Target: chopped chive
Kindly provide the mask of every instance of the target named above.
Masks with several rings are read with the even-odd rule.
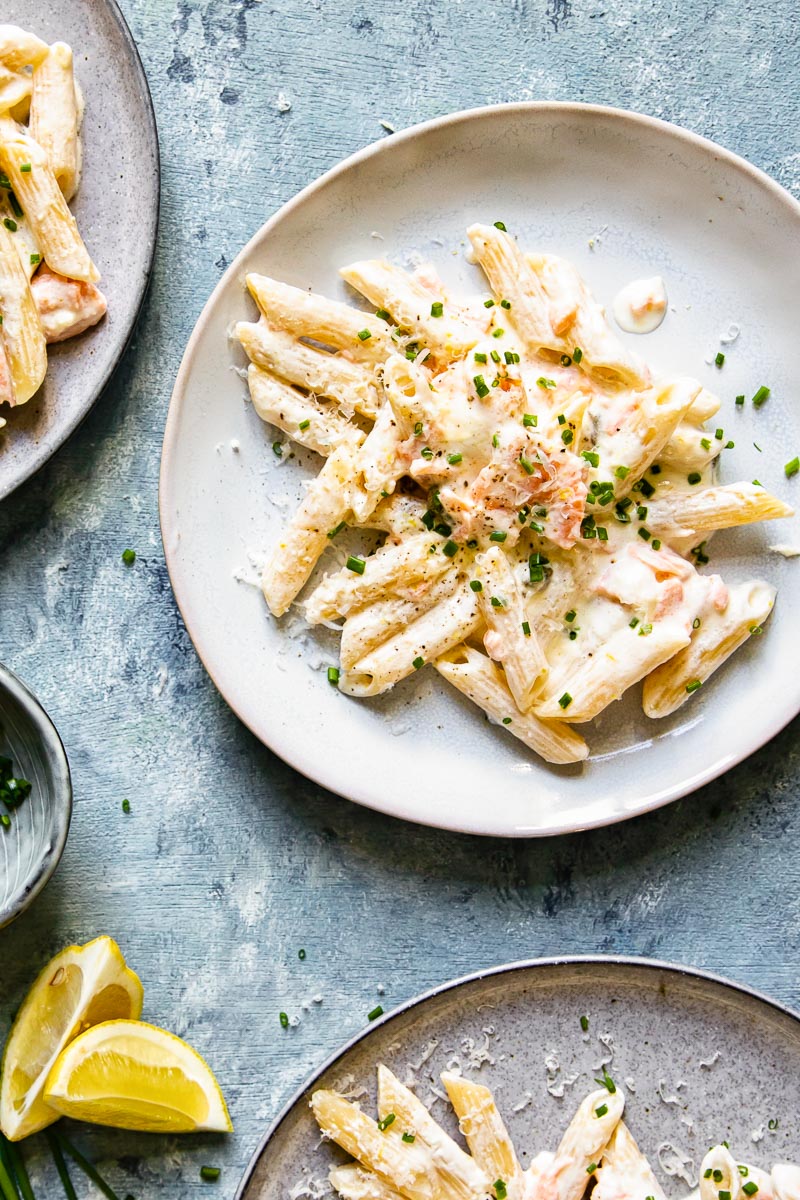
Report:
[[[359,340],[364,341],[368,340],[372,337],[371,332],[368,328],[365,328],[357,332],[357,336]]]
[[[716,440],[723,440],[724,432],[722,428],[717,428],[714,435]]]
[[[649,480],[642,478],[637,485],[637,490],[646,498],[651,498],[655,492],[655,486],[648,481]]]
[[[583,1032],[588,1032],[589,1026],[589,1021],[588,1016],[582,1015],[580,1018],[580,1025]]]
[[[580,453],[581,455],[592,467],[597,468],[601,457],[596,452],[585,450]]]
[[[409,343],[406,348],[405,353],[405,357],[410,361],[414,361],[420,352],[419,347],[417,343]]]
[[[708,1168],[704,1173],[703,1177],[706,1178],[711,1178],[712,1174],[712,1168]]]
[[[702,477],[699,472],[690,472],[687,477],[687,480],[690,485],[695,485],[701,481]]]
[[[568,428],[563,430],[561,435],[562,441],[565,445],[569,445],[573,442],[574,436],[573,431]]]
[[[743,406],[745,402],[745,394],[735,396],[735,404],[738,406]]]
[[[639,618],[633,617],[629,623],[629,627],[633,629],[639,624]]]
[[[759,636],[763,634],[763,628],[758,625],[754,625],[749,627],[749,633],[754,636]]]
[[[501,357],[499,352],[494,348],[490,353],[491,360],[498,364],[501,362]],[[497,381],[495,380],[492,386],[496,386]]]
[[[724,449],[730,449],[734,448],[735,444],[733,440],[730,440],[725,443]]]
[[[754,447],[758,452],[762,452],[762,449],[757,443],[753,442]]]
[[[434,456],[433,450],[428,447],[424,447],[420,452],[421,456],[427,460],[432,460]]]
[[[644,623],[641,627],[639,631],[639,636],[648,636],[652,631],[653,626],[649,623]]]
[[[749,1181],[742,1186],[742,1191],[749,1197],[755,1195],[759,1190],[758,1185],[753,1181]]]
[[[649,468],[651,474],[656,475],[661,474],[661,467],[658,463],[653,463]]]
[[[555,381],[549,378],[542,376],[537,378],[536,382],[538,386],[544,389],[553,389],[557,386]]]
[[[30,253],[30,264],[35,266],[41,262],[41,255],[38,253]]]
[[[572,356],[574,363],[580,363],[582,359],[583,355],[583,351],[579,348],[574,348]]]
[[[23,210],[13,190],[10,190],[8,196],[9,202],[15,217],[19,220],[23,218]]]
[[[715,1169],[712,1176],[715,1182],[721,1182],[723,1178],[723,1174],[721,1170]]]
[[[500,542],[505,542],[507,538],[507,532],[503,530],[493,530],[489,536],[489,541]]]
[[[752,399],[753,404],[756,408],[760,408],[770,396],[771,389],[763,385],[758,388]]]
[[[731,1193],[728,1189],[723,1189],[718,1191],[719,1200],[731,1200]]]
[[[367,1019],[370,1021],[374,1021],[383,1014],[384,1010],[381,1005],[378,1005],[370,1011],[367,1015]]]
[[[430,314],[432,317],[439,318],[443,316],[443,302],[433,302],[431,306]]]
[[[530,625],[528,621],[522,621],[522,629],[524,636],[528,637],[531,636],[531,630]]]
[[[289,1018],[287,1012],[279,1012],[279,1021],[282,1028],[288,1028],[289,1024]]]
[[[771,1118],[768,1122],[767,1126],[769,1130],[773,1132],[777,1130],[779,1126],[779,1122],[777,1118]]]
[[[587,1174],[594,1174],[597,1169],[597,1164],[593,1162],[594,1163],[590,1163],[586,1170]]]
[[[534,508],[534,515],[544,518],[548,516],[548,511],[546,507],[539,505]]]
[[[346,521],[340,521],[335,527],[328,531],[327,538],[333,540],[346,526]]]
[[[496,1200],[506,1200],[507,1194],[507,1187],[505,1181],[501,1179],[497,1179],[493,1185]],[[504,723],[510,723],[510,718],[506,718]]]
[[[501,722],[505,725],[510,725],[512,722],[512,718],[510,717],[504,717]]]
[[[497,339],[503,336],[505,332],[503,328],[495,328],[492,333],[492,337]]]
[[[216,1182],[220,1177],[221,1173],[221,1169],[217,1167],[207,1166],[202,1166],[200,1169],[200,1179],[206,1182]]]
[[[495,301],[493,299],[489,299],[484,302],[484,307],[488,309],[495,305]]]
[[[534,472],[534,464],[521,453],[518,460],[521,467],[527,475],[532,475]],[[523,517],[523,523],[525,518]]]
[[[695,630],[701,627],[701,620],[698,616],[692,621],[692,628]]]
[[[391,316],[389,312],[382,308],[376,309],[375,315],[380,319],[387,322],[391,322]]]
[[[10,816],[4,813],[0,815],[0,824],[6,829],[10,828],[11,824]]]
[[[415,1141],[416,1134],[405,1132],[402,1135],[402,1141],[406,1143],[413,1144]]]
[[[20,165],[20,171],[23,173],[31,173],[31,163],[27,162]]]
[[[298,958],[303,962],[306,958],[306,950],[301,948],[298,952]]]
[[[273,452],[277,457],[282,458],[282,443],[278,441],[272,442],[272,448]]]
[[[482,364],[487,364],[487,354],[480,352],[474,352],[474,360]]]
[[[596,1109],[595,1112],[596,1117],[599,1118],[607,1114],[608,1110],[608,1104],[603,1104]]]
[[[642,505],[637,505],[637,519],[640,521],[644,521],[647,517],[648,511],[647,507]]]
[[[716,366],[720,367],[724,364],[725,360],[725,354],[721,352],[718,352],[715,357],[714,361]]]
[[[615,468],[614,473],[615,477],[623,481],[630,473],[630,468],[625,466],[620,465]]]
[[[447,460],[450,465],[457,465],[461,463],[463,458],[462,454],[458,452],[454,452],[447,456]]]
[[[796,457],[786,463],[784,469],[786,478],[790,478],[795,475],[800,471],[800,457]]]
[[[412,661],[412,665],[415,670],[419,670],[425,665],[425,661],[423,657],[419,656]]]
[[[558,702],[560,707],[565,710],[572,702],[572,696],[567,692],[563,693]]]
[[[605,1086],[609,1094],[616,1094],[616,1086],[613,1079],[609,1075],[605,1067],[603,1069],[603,1077],[595,1080],[600,1086]]]
[[[298,424],[298,430],[304,431],[310,427],[310,419],[306,418]]]
[[[11,232],[16,232],[18,228],[17,222],[12,219],[7,217],[8,218],[4,218],[3,222],[6,228]]]
[[[502,299],[500,302],[501,307],[507,310],[511,308],[511,302],[506,299]]]
[[[340,678],[340,669],[334,666],[327,667],[327,681],[333,686],[337,686]]]
[[[451,540],[447,540],[442,548],[443,553],[446,557],[450,558],[454,557],[458,550],[458,546],[457,543]]]
[[[365,560],[357,556],[349,555],[346,561],[346,568],[359,575],[363,575],[365,568]]]
[[[711,444],[710,440],[706,438],[702,438],[700,442],[701,447],[706,451],[710,450]]]
[[[660,550],[662,544],[660,539],[654,538],[651,543],[653,550],[657,551]]]
[[[470,581],[470,589],[477,593],[481,592],[483,587],[482,583],[478,580],[474,579]]]
[[[477,375],[473,377],[473,382],[475,386],[477,393],[480,398],[483,398],[488,395],[490,390],[486,384],[484,377],[481,375]]]
[[[752,480],[753,485],[760,487],[764,486],[761,482],[756,479]]]
[[[525,413],[522,418],[522,423],[524,427],[537,427],[538,423],[538,417],[534,414]]]
[[[568,367],[572,365],[572,358],[567,354],[565,353],[560,355],[560,362],[563,367]]]
[[[136,558],[136,553],[133,549],[127,548],[122,551],[121,558],[124,564],[129,566],[133,564]]]
[[[535,532],[540,533],[544,532],[544,526],[537,522],[531,521],[529,524],[529,528],[533,529]]]
[[[492,607],[497,608],[502,608],[506,607],[506,600],[502,597],[496,596],[492,596],[490,600]]]
[[[378,1129],[383,1132],[391,1126],[396,1121],[396,1116],[393,1112],[389,1112],[385,1117],[378,1121]]]
[[[492,447],[497,448],[499,444],[499,437],[496,432],[492,437]]]
[[[130,814],[131,810],[130,800],[124,797],[121,803],[122,810],[126,815]]]
[[[501,221],[494,222],[494,227],[504,232],[508,232],[507,231],[506,225]],[[500,1198],[497,1199],[500,1200]]]
[[[640,526],[637,530],[638,535],[646,541],[650,540],[652,534],[644,526]]]
[[[418,437],[423,435],[423,425],[421,421],[415,422],[414,431],[414,435]]]
[[[604,527],[601,526],[597,528],[597,536],[599,541],[604,542],[608,542],[608,530]]]
[[[692,693],[697,690],[702,686],[702,680],[696,679],[687,684],[685,689],[687,693]]]

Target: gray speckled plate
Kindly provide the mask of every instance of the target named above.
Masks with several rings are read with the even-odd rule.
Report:
[[[382,1019],[322,1067],[275,1121],[256,1154],[237,1193],[237,1200],[270,1200],[322,1194],[313,1187],[343,1155],[334,1147],[321,1141],[307,1101],[315,1087],[365,1088],[362,1106],[374,1113],[376,1063],[383,1061],[405,1080],[410,1070],[416,1091],[453,1135],[457,1125],[448,1106],[431,1092],[440,1072],[455,1059],[467,1075],[492,1087],[524,1166],[542,1149],[554,1150],[580,1099],[595,1086],[592,1081],[613,1050],[608,1070],[627,1095],[625,1118],[670,1196],[685,1196],[708,1146],[727,1139],[738,1160],[769,1168],[776,1162],[800,1160],[800,1018],[761,995],[710,975],[685,968],[637,959],[583,958],[512,964],[444,985]],[[662,1169],[679,1160],[659,1148],[669,1143],[685,1163],[684,1179]],[[580,1015],[589,1015],[589,1033],[581,1033]],[[553,1069],[548,1077],[544,1061],[551,1056]],[[484,1059],[477,1071],[467,1064]],[[564,1084],[563,1098],[552,1095]]]
[[[132,36],[114,0],[6,0],[2,20],[28,28],[48,41],[64,40],[74,48],[76,73],[86,104],[83,126],[83,173],[78,193],[71,205],[88,248],[101,272],[100,286],[108,300],[108,315],[99,325],[82,336],[48,348],[48,372],[42,388],[25,406],[1,412],[9,423],[0,434],[0,499],[12,491],[48,460],[80,423],[104,388],[129,341],[149,280],[156,243],[159,201],[159,153],[155,119],[145,74]]]
[[[11,823],[8,829],[0,828],[0,928],[8,924],[29,905],[47,883],[58,864],[65,845],[71,817],[72,795],[69,766],[58,732],[45,711],[24,683],[6,667],[0,665],[0,754],[11,757],[15,773],[32,783],[31,795],[11,813]]]

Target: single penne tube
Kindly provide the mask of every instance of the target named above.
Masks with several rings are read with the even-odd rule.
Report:
[[[691,641],[684,649],[654,670],[645,681],[643,691],[643,709],[652,718],[664,717],[675,711],[755,632],[760,633],[762,625],[772,611],[776,593],[774,587],[762,581],[755,580],[730,587],[727,607],[721,613],[709,602],[699,616],[700,625],[692,632]]]
[[[396,354],[387,359],[383,374],[383,383],[385,394],[402,437],[410,437],[418,421],[426,426],[433,407],[434,398],[429,377],[418,365]]]
[[[333,1168],[329,1174],[329,1181],[336,1192],[345,1200],[402,1200],[402,1193],[398,1191],[387,1181],[375,1173],[355,1164]]]
[[[703,534],[724,528],[792,516],[794,510],[783,501],[767,492],[762,486],[745,481],[693,491],[679,490],[668,496],[657,493],[655,498],[648,502],[647,528],[679,535],[685,533]]]
[[[480,334],[474,323],[463,320],[458,314],[452,312],[446,297],[438,296],[414,276],[384,260],[364,260],[341,268],[340,273],[347,282],[376,306],[390,312],[397,325],[414,336],[437,358],[451,358],[461,356],[479,340]],[[434,315],[434,310],[442,313],[438,316]]]
[[[376,1173],[409,1200],[438,1200],[438,1183],[430,1151],[420,1142],[408,1143],[387,1134],[356,1105],[335,1092],[321,1089],[312,1094],[311,1107],[322,1134],[335,1142],[366,1168]]]
[[[372,366],[351,361],[340,354],[333,354],[305,344],[289,333],[271,328],[263,317],[257,323],[241,322],[236,325],[234,334],[253,363],[292,384],[299,386],[316,395],[334,399],[344,415],[350,417],[355,411],[373,420],[382,401],[375,383],[374,372]]]
[[[46,42],[31,33],[11,24],[1,24],[0,29],[0,64],[13,71],[19,71],[27,67],[35,67],[46,57],[49,48]]]
[[[483,641],[489,657],[502,664],[508,686],[521,713],[528,711],[536,693],[543,685],[548,673],[548,666],[535,627],[527,620],[522,594],[516,576],[506,555],[498,546],[492,546],[475,557],[477,580],[482,583],[482,590],[478,593],[480,608],[487,628]]]
[[[32,89],[31,77],[25,73],[13,71],[4,66],[0,65],[0,114],[4,114],[24,103],[29,99]]]
[[[543,721],[532,713],[520,714],[501,671],[488,657],[472,647],[461,644],[437,659],[434,665],[442,677],[464,694],[486,713],[492,721],[500,725],[548,762],[562,764],[583,761],[588,755],[588,748],[583,738],[568,725],[560,721]]]
[[[627,349],[613,331],[602,307],[594,298],[578,272],[570,262],[553,255],[529,255],[525,259],[539,278],[548,301],[550,321],[554,331],[562,340],[569,356],[576,347],[581,351],[580,366],[606,383],[640,389],[650,383],[650,373],[647,367],[637,356]]]
[[[425,528],[422,519],[427,510],[427,505],[415,496],[400,492],[396,492],[382,500],[359,524],[366,528],[380,530],[388,533],[394,538],[400,539],[421,531]]]
[[[743,1179],[739,1172],[737,1163],[725,1145],[718,1145],[711,1148],[702,1160],[699,1177],[700,1200],[719,1200],[719,1191],[721,1190],[729,1195],[731,1200],[741,1200]]]
[[[45,151],[58,184],[66,200],[70,201],[76,190],[80,173],[79,106],[73,71],[73,52],[66,43],[58,42],[50,46],[48,53],[33,70],[29,128],[31,136]]]
[[[659,455],[700,390],[700,385],[691,378],[678,378],[667,382],[660,382],[642,391],[595,398],[587,411],[587,422],[595,431],[592,448],[599,458],[598,466],[591,466],[588,477],[590,486],[593,482],[613,484],[616,499],[623,499],[639,480],[645,471]]]
[[[562,1139],[551,1167],[545,1173],[559,1200],[580,1200],[585,1191],[591,1167],[599,1164],[608,1143],[621,1117],[624,1106],[624,1096],[618,1088],[612,1094],[604,1088],[591,1093],[582,1101]],[[553,1194],[548,1190],[544,1194]]]
[[[354,571],[344,568],[335,574],[327,576],[318,584],[305,603],[305,618],[313,625],[347,616],[351,611],[391,594],[404,596],[406,587],[414,587],[421,581],[432,581],[453,567],[453,560],[442,553],[445,538],[426,531],[398,544],[386,544],[365,560],[361,571]]]
[[[341,690],[352,696],[372,696],[380,694],[430,661],[434,662],[438,657],[473,634],[481,623],[476,595],[464,581],[452,594],[371,651],[340,676],[339,685]]]
[[[330,543],[329,533],[349,516],[356,447],[349,443],[343,443],[331,454],[319,474],[311,483],[300,507],[272,553],[262,573],[262,590],[271,612],[276,616],[284,615],[308,579],[321,554]]]
[[[340,414],[332,403],[320,403],[252,363],[248,369],[248,386],[255,411],[263,421],[280,429],[297,442],[324,456],[331,454],[336,447],[344,443],[359,445],[365,436],[354,424]]]
[[[47,368],[46,342],[27,274],[22,265],[13,234],[0,222],[0,313],[2,317],[1,336],[9,371],[14,404],[22,404],[29,400],[39,388],[45,376]]]
[[[686,473],[690,471],[706,471],[721,452],[725,443],[709,431],[684,418],[678,425],[658,456],[658,462],[661,467]]]
[[[259,274],[251,273],[246,276],[247,286],[269,325],[293,334],[345,352],[350,359],[357,362],[380,364],[397,348],[391,337],[391,328],[382,318]]]
[[[561,353],[565,350],[563,340],[554,332],[550,320],[548,299],[541,280],[531,267],[511,236],[493,226],[474,224],[467,229],[474,258],[486,276],[494,296],[509,302],[508,318],[527,349],[537,354],[544,349]]]
[[[364,522],[380,501],[394,491],[396,483],[405,472],[406,464],[401,452],[403,432],[398,426],[391,406],[387,401],[378,413],[374,424],[361,445],[358,463],[358,485],[352,497],[352,509],[357,520]]]
[[[691,422],[697,426],[701,426],[718,412],[721,406],[721,402],[718,397],[703,386],[685,415],[686,420]]]
[[[771,1173],[749,1163],[737,1163],[740,1177],[743,1181],[742,1186],[743,1194],[749,1194],[744,1191],[748,1183],[755,1184],[757,1191],[748,1190],[760,1200],[776,1200],[776,1192]]]
[[[682,622],[666,619],[649,623],[640,623],[633,629],[627,625],[613,633],[597,648],[591,658],[572,658],[559,667],[551,664],[551,673],[533,705],[534,714],[544,719],[560,718],[569,722],[590,721],[612,702],[619,699],[627,689],[687,646],[691,640]]]
[[[488,1177],[480,1164],[453,1141],[437,1123],[423,1103],[382,1063],[378,1067],[378,1113],[382,1122],[391,1114],[395,1114],[389,1128],[395,1138],[400,1139],[403,1133],[411,1134],[430,1149],[436,1172],[441,1182],[440,1189],[443,1200],[484,1200],[490,1189],[492,1177]]]
[[[441,1077],[451,1103],[459,1119],[459,1128],[467,1143],[472,1157],[492,1185],[499,1180],[503,1182],[508,1200],[521,1200],[524,1190],[524,1177],[511,1140],[490,1089],[451,1072],[444,1072]]]
[[[78,231],[77,225],[57,182],[46,153],[32,138],[19,132],[14,122],[0,117],[0,165],[6,173],[45,260],[52,270],[64,276],[86,282],[97,282],[100,274],[90,257]]]
[[[351,670],[359,660],[398,631],[411,623],[424,613],[452,594],[458,582],[457,571],[451,570],[438,579],[421,581],[404,587],[404,597],[392,595],[374,602],[351,613],[344,622],[340,645],[340,664],[346,670]]]
[[[620,1120],[603,1152],[602,1164],[596,1174],[596,1185],[592,1194],[598,1200],[617,1200],[624,1195],[627,1200],[665,1200],[665,1195],[646,1157],[641,1151],[624,1122]]]

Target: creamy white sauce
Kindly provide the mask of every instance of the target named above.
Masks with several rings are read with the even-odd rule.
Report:
[[[662,323],[667,309],[667,294],[663,279],[659,276],[632,281],[620,290],[614,299],[612,307],[615,320],[620,327],[627,332],[641,334],[652,332]]]

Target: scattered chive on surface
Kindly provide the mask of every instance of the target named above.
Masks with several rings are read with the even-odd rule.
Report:
[[[511,302],[506,299],[502,299],[500,302],[501,307],[507,310],[511,308]]]
[[[370,1022],[375,1020],[383,1014],[384,1010],[381,1005],[378,1005],[367,1014],[367,1018]]]
[[[736,406],[743,406],[745,402],[745,395],[742,394],[735,397],[735,402]]]
[[[790,478],[800,472],[800,457],[795,456],[792,460],[785,464],[784,470],[786,478]]]
[[[525,637],[531,636],[531,629],[530,625],[528,621],[522,621],[522,630]]]
[[[493,1185],[494,1192],[497,1200],[506,1200],[507,1194],[507,1185],[503,1179],[498,1178]]]
[[[378,318],[387,322],[391,322],[391,316],[389,312],[382,308],[376,310],[375,314]]]
[[[340,676],[340,668],[333,666],[327,667],[327,681],[333,686],[338,685]]]
[[[501,221],[494,221],[494,227],[504,232],[507,232],[507,228],[505,224]]]
[[[307,956],[306,954],[306,950],[301,948],[298,952],[298,957],[301,961],[305,960]]]
[[[754,395],[752,400],[754,407],[759,408],[764,404],[771,394],[770,388],[762,384],[758,389]]]
[[[441,549],[446,557],[451,558],[457,553],[458,549],[457,543],[449,539]]]
[[[455,452],[447,455],[447,460],[450,465],[457,465],[461,463],[463,457],[460,452]]]
[[[346,521],[340,521],[335,527],[328,531],[327,538],[333,540],[346,526]]]
[[[122,810],[125,814],[129,814],[131,811],[131,807],[129,799],[124,798],[121,803]]]
[[[589,1026],[589,1021],[588,1016],[582,1015],[580,1018],[580,1025],[583,1032],[588,1032]]]
[[[687,480],[690,485],[695,485],[701,481],[702,477],[699,472],[693,471],[688,474]]]
[[[595,1109],[595,1115],[598,1119],[607,1114],[608,1110],[608,1104],[604,1104]]]
[[[136,557],[136,553],[133,549],[127,548],[122,553],[121,557],[123,562],[126,565],[131,566],[135,561]]]
[[[278,458],[282,458],[282,443],[278,441],[272,442],[272,448],[273,452]]]
[[[503,336],[505,332],[503,328],[499,328],[494,329],[492,333],[492,338],[499,338]]]
[[[579,348],[576,347],[573,351],[572,358],[575,363],[580,363],[582,359],[583,355],[583,351]]]
[[[721,352],[718,352],[715,357],[714,361],[716,366],[720,367],[724,364],[725,360],[725,354]]]
[[[495,301],[493,299],[489,299],[484,302],[484,307],[488,309],[495,305]]]
[[[202,1166],[200,1169],[200,1179],[206,1182],[216,1182],[220,1177],[221,1173],[221,1169],[217,1167],[207,1166]]]
[[[474,352],[474,360],[482,364],[487,364],[487,354],[480,352]]]

